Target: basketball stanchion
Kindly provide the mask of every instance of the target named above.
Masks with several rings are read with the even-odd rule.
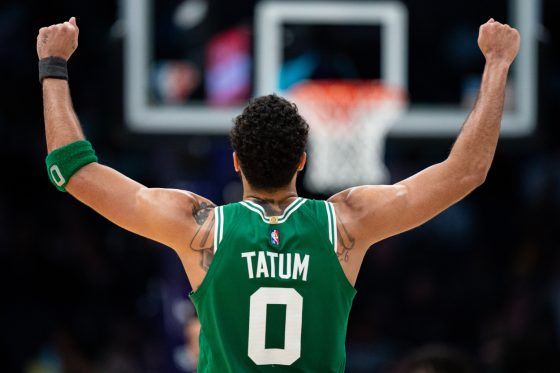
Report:
[[[306,188],[314,192],[325,194],[334,193],[352,186],[385,183],[389,181],[388,172],[383,160],[386,135],[391,127],[405,111],[407,100],[405,92],[399,88],[386,85],[379,81],[365,80],[312,80],[302,82],[288,91],[287,96],[296,103],[302,116],[307,120],[310,126],[310,138],[308,163],[306,177],[304,181]]]

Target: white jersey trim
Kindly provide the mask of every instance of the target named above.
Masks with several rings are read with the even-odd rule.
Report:
[[[218,248],[219,227],[219,211],[220,207],[215,207],[214,210],[214,245],[213,249],[214,253],[215,254]]]
[[[220,227],[218,243],[219,244],[222,242],[224,230],[224,220],[225,220],[223,208],[225,207],[221,206],[219,207],[220,215],[220,223],[219,227]]]
[[[335,253],[337,253],[337,225],[336,212],[334,208],[334,206],[331,202],[327,202],[330,208],[332,216],[332,221],[333,239],[333,245]]]
[[[223,206],[219,206],[214,208],[214,245],[213,250],[215,254],[219,245],[222,241],[223,237],[224,223]]]
[[[326,211],[328,220],[328,237],[331,244],[333,244],[333,237],[332,222],[332,218],[329,203],[326,201],[324,201]]]
[[[278,216],[270,217],[265,215],[264,208],[253,202],[249,201],[241,201],[240,203],[241,205],[258,214],[265,223],[270,224],[279,224],[285,222],[293,212],[294,212],[302,205],[308,200],[299,197],[287,207],[282,215]]]

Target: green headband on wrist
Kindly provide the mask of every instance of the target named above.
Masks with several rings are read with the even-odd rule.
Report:
[[[73,175],[84,166],[93,162],[97,162],[97,158],[90,142],[86,140],[79,140],[56,149],[47,155],[46,159],[46,163],[48,175],[51,182],[59,191],[66,192],[66,186]]]

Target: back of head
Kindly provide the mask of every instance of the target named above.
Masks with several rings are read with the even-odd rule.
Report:
[[[308,137],[309,127],[305,120],[299,115],[296,105],[276,95],[269,95],[253,99],[239,116],[235,118],[233,128],[230,134],[231,144],[239,159],[242,171],[249,184],[256,189],[265,190],[277,190],[289,184],[293,177],[306,147]]]

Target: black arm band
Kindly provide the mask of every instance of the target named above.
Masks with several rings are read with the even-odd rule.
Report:
[[[64,80],[68,80],[67,60],[59,57],[47,57],[39,60],[39,82],[42,83],[45,78],[51,78]]]

